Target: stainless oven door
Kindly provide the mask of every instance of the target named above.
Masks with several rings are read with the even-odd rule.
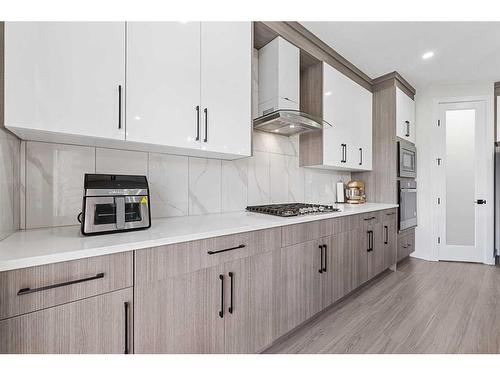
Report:
[[[416,148],[412,145],[399,141],[399,166],[398,171],[399,177],[416,178]]]
[[[99,197],[87,197],[85,211],[85,233],[93,233],[149,227],[149,217],[148,196],[101,196]]]
[[[417,188],[407,188],[401,187],[399,193],[400,193],[399,202],[399,229],[403,230],[417,226]]]

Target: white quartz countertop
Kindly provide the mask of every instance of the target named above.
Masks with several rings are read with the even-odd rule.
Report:
[[[85,236],[81,235],[79,226],[71,226],[18,231],[0,242],[0,271],[4,271],[40,265],[134,250],[219,236],[313,221],[393,208],[399,205],[393,204],[366,203],[361,205],[341,205],[342,212],[300,216],[285,218],[262,214],[245,212],[214,214],[157,219],[153,219],[151,228],[139,231],[93,236]]]

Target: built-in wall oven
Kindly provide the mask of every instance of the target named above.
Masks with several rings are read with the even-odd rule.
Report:
[[[398,143],[398,176],[405,178],[416,178],[416,163],[417,153],[416,148],[413,144],[409,142],[401,139]]]
[[[413,179],[403,178],[398,181],[399,199],[399,230],[403,230],[411,228],[417,226],[417,190],[416,181]]]

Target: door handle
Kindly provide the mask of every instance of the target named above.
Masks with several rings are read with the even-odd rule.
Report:
[[[228,309],[228,311],[231,315],[233,312],[233,284],[234,274],[233,272],[229,272],[228,274],[230,279],[230,305]]]
[[[341,149],[342,155],[341,153],[342,157],[341,155],[342,158],[341,161],[342,163],[346,163],[347,155],[347,145],[345,144],[341,144]]]
[[[122,86],[120,85],[118,85],[118,99],[119,103],[118,108],[118,129],[121,129],[122,127]]]
[[[208,140],[208,109],[206,108],[204,109],[205,121],[205,133],[204,142],[206,143]]]
[[[323,245],[319,245],[320,253],[320,267],[318,271],[319,273],[323,273]]]
[[[486,200],[482,199],[479,199],[475,201],[475,203],[480,204],[486,204]]]
[[[218,314],[220,318],[223,318],[224,316],[224,275],[220,274],[222,275],[219,275],[219,278],[221,282],[221,306],[220,310]]]
[[[200,137],[200,106],[198,105],[195,107],[196,111],[196,136],[195,140],[198,141],[199,141]]]
[[[323,272],[327,273],[327,253],[328,249],[326,244],[323,245],[324,251],[324,259]]]
[[[124,354],[129,354],[129,344],[128,346],[129,338],[129,302],[124,302],[124,318],[125,322],[124,339]]]

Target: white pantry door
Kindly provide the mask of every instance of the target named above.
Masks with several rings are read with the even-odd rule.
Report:
[[[439,233],[438,260],[473,262],[483,262],[488,233],[488,205],[493,205],[493,197],[489,196],[488,181],[488,169],[490,165],[488,152],[491,148],[486,136],[486,101],[472,101],[470,102],[446,103],[439,104],[439,113],[440,125],[438,129],[438,156],[440,160],[437,169],[436,189],[440,202],[438,206],[439,220]]]

